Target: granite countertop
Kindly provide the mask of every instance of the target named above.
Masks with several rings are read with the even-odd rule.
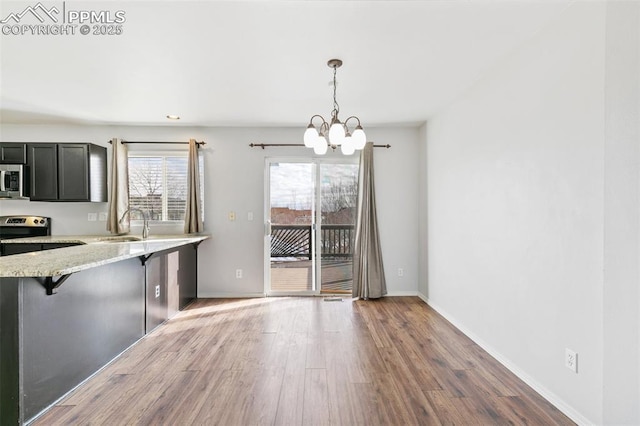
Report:
[[[25,243],[75,243],[80,245],[62,248],[5,256],[0,256],[0,277],[39,277],[64,275],[123,260],[135,257],[142,256],[188,244],[198,243],[211,237],[203,234],[185,234],[183,235],[153,235],[144,240],[132,235],[116,236],[57,236],[35,237],[1,240],[4,244]],[[135,239],[135,241],[121,241],[125,239]]]

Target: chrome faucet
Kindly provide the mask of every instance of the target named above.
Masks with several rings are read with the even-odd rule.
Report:
[[[133,208],[129,207],[123,214],[119,222],[122,223],[125,217],[128,213],[133,211],[137,211],[141,213],[143,217],[143,223],[142,238],[145,239],[149,236],[149,222],[146,212],[138,208]]]

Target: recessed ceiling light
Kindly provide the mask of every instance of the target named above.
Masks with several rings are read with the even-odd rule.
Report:
[[[172,120],[178,120],[181,118],[177,115],[167,115],[166,118]]]

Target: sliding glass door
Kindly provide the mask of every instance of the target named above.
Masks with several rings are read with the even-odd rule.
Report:
[[[350,293],[352,280],[352,262],[356,199],[357,195],[357,164],[323,160],[307,160],[299,161],[268,159],[266,164],[265,181],[265,201],[265,293],[272,295],[314,295],[322,293],[333,294]]]
[[[356,213],[358,164],[319,163],[320,192],[319,190],[320,222],[318,241],[320,257],[319,290],[323,293],[351,293],[353,265],[353,247]]]
[[[267,268],[267,294],[314,294],[316,288],[315,249],[315,201],[316,165],[312,163],[267,161],[267,195],[268,205],[265,210],[267,215],[266,222],[267,231],[265,249]]]

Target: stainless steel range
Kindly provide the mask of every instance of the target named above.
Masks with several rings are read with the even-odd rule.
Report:
[[[0,216],[0,239],[9,239],[29,237],[44,236],[51,235],[51,218],[38,216]]]

